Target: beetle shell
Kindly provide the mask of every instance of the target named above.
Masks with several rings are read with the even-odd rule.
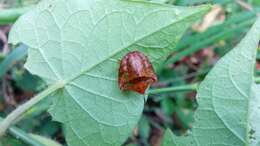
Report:
[[[151,64],[148,58],[142,53],[137,51],[132,51],[134,52],[130,52],[124,56],[120,63],[119,74],[119,78],[118,80],[120,89],[123,91],[129,90],[137,92],[141,94],[144,94],[147,88],[152,84],[156,82],[157,82],[157,77]]]

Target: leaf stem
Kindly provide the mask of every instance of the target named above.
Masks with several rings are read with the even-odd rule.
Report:
[[[27,144],[31,145],[32,146],[45,146],[45,145],[39,142],[26,133],[20,129],[16,127],[10,127],[8,131],[8,133],[17,139],[21,140],[22,141]]]
[[[32,107],[38,103],[52,93],[52,92],[57,90],[65,86],[63,82],[58,82],[58,83],[51,86],[33,98],[31,99],[27,102],[17,108],[6,117],[0,124],[0,137],[2,137],[5,133],[8,128],[12,125],[16,123],[18,118],[20,117]]]
[[[160,94],[170,92],[179,92],[192,91],[196,91],[198,89],[199,83],[195,83],[193,84],[180,86],[172,87],[163,88],[155,89],[150,89],[148,92],[148,94]],[[260,83],[260,77],[255,77],[255,83]]]
[[[9,23],[14,23],[18,18],[29,10],[33,8],[33,6],[29,6],[20,8],[15,8],[0,10],[0,25],[11,24]]]
[[[162,88],[158,89],[152,89],[148,91],[148,94],[158,94],[170,92],[177,92],[192,91],[196,91],[198,87],[199,84],[198,83],[194,83],[194,84],[179,86],[175,87]]]

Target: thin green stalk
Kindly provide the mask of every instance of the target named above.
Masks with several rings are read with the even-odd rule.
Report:
[[[150,89],[148,92],[148,94],[159,94],[171,92],[179,92],[192,91],[196,91],[198,89],[199,83],[194,83],[194,84],[179,86],[174,87],[170,87],[155,89]],[[260,83],[260,77],[255,77],[255,83]]]
[[[33,8],[33,6],[27,6],[29,7],[15,8],[0,10],[0,25],[10,24],[15,22],[19,17],[28,11]]]
[[[46,146],[44,145],[35,139],[33,138],[25,132],[22,130],[16,127],[13,126],[8,129],[8,134],[9,134],[15,138],[21,140],[23,142],[32,146]],[[4,118],[0,117],[0,121],[4,120],[2,119]]]
[[[8,129],[8,133],[17,139],[21,140],[22,141],[27,144],[31,145],[32,146],[45,146],[45,145],[36,140],[25,132],[20,129],[16,127],[11,127]]]
[[[64,83],[58,83],[51,86],[45,90],[41,93],[36,96],[24,104],[20,106],[17,108],[4,119],[0,124],[0,137],[4,135],[7,129],[12,125],[16,123],[18,118],[20,117],[35,105],[52,93],[57,90],[63,87],[64,85]]]
[[[194,84],[186,85],[174,87],[163,88],[157,89],[152,89],[148,91],[148,94],[158,94],[170,92],[177,92],[192,91],[196,91],[198,87],[199,84],[197,83]]]

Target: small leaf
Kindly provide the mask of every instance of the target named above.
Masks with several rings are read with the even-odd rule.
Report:
[[[142,2],[114,0],[42,0],[35,9],[22,16],[15,24],[10,34],[10,42],[15,44],[21,42],[29,46],[29,52],[27,61],[25,66],[30,72],[43,78],[49,86],[54,87],[53,91],[54,103],[50,111],[53,119],[64,124],[65,135],[67,141],[70,146],[114,146],[121,145],[126,139],[130,135],[131,131],[136,125],[142,113],[145,96],[135,93],[124,93],[119,90],[117,82],[119,64],[119,60],[126,54],[131,51],[140,51],[147,55],[156,70],[159,66],[172,51],[175,47],[177,42],[189,26],[209,10],[210,6],[193,7],[189,8]],[[59,83],[59,88],[55,87]]]
[[[237,47],[224,56],[215,66],[207,76],[200,86],[197,97],[198,99],[199,107],[195,115],[195,124],[194,122],[192,133],[187,136],[179,137],[173,135],[176,145],[203,146],[223,145],[236,146],[246,146],[252,143],[252,136],[259,137],[259,114],[254,114],[254,111],[259,113],[259,110],[252,110],[257,106],[258,108],[260,104],[254,101],[256,100],[252,91],[255,85],[253,78],[254,70],[255,67],[256,51],[260,37],[260,19],[259,17],[250,31]],[[258,132],[253,135],[255,129]],[[258,89],[257,94],[260,94]]]

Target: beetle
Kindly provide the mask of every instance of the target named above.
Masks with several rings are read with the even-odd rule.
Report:
[[[144,94],[147,88],[152,84],[156,82],[157,82],[157,77],[154,71],[153,67],[148,58],[142,53],[138,51],[134,51],[128,53],[124,56],[120,62],[118,81],[119,87],[122,91],[126,91],[128,90],[137,92],[141,94]]]

